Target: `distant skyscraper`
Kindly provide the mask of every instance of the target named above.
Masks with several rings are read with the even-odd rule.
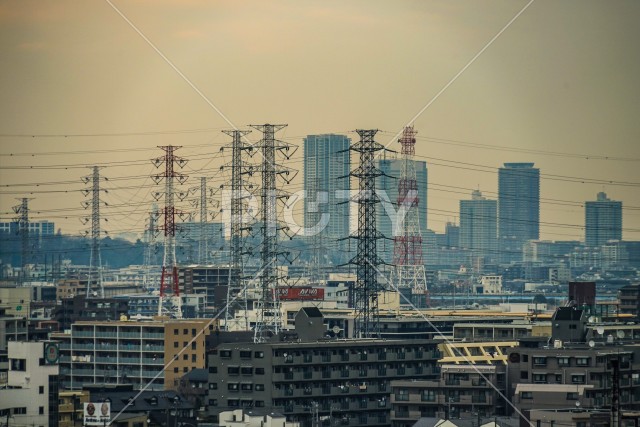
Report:
[[[517,261],[522,259],[522,246],[525,241],[539,239],[539,218],[540,178],[539,169],[533,167],[535,163],[505,163],[503,168],[499,168],[498,197],[498,228],[499,246],[503,262]]]
[[[398,209],[397,205],[398,195],[398,179],[401,175],[403,159],[378,159],[377,166],[386,176],[378,177],[376,183],[376,189],[380,195],[381,202],[376,207],[376,220],[377,230],[387,238],[378,242],[378,255],[387,263],[391,264],[393,260],[394,244],[393,238],[396,237],[393,228],[396,223],[393,216]],[[413,160],[418,188],[418,212],[420,228],[423,234],[423,259],[427,260],[429,256],[424,235],[427,229],[427,191],[428,175],[426,162]]]
[[[596,201],[587,201],[585,204],[585,244],[588,246],[598,246],[606,244],[610,240],[622,240],[622,202],[608,199],[606,193],[598,192]]]
[[[320,135],[308,135],[304,140],[304,188],[306,195],[304,202],[304,224],[309,241],[321,245],[322,257],[326,256],[333,257],[337,262],[342,262],[349,257],[345,252],[348,245],[347,241],[337,241],[349,237],[349,205],[348,201],[349,197],[350,182],[348,177],[350,172],[350,138],[343,135],[324,134]]]
[[[493,200],[489,200],[482,196],[480,191],[476,190],[472,192],[472,200],[460,200],[460,216],[459,239],[461,248],[468,249],[473,256],[478,257],[483,257],[486,261],[497,260],[497,201]]]

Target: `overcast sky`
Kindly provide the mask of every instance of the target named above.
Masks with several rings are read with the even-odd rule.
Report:
[[[220,130],[260,123],[288,123],[279,136],[297,145],[305,134],[346,133],[361,128],[380,128],[377,141],[399,150],[392,138],[448,84],[528,3],[524,1],[285,1],[111,0],[137,31],[107,1],[7,0],[0,3],[0,96],[0,210],[4,221],[19,197],[30,197],[31,219],[51,219],[66,233],[81,231],[82,176],[91,172],[83,165],[102,165],[107,187],[104,228],[113,234],[142,231],[157,186],[146,176],[156,171],[149,159],[162,155],[156,145],[182,145],[178,153],[191,160],[183,172],[190,175],[188,186],[197,186],[198,176],[211,176],[210,186],[217,187],[227,179],[219,167],[229,158],[218,151],[229,139]],[[418,132],[417,154],[429,167],[428,225],[440,233],[446,222],[457,219],[460,199],[470,198],[471,190],[478,188],[489,198],[497,197],[497,168],[505,162],[534,162],[541,172],[541,238],[553,240],[584,239],[584,202],[603,190],[624,204],[624,239],[640,241],[640,48],[640,1],[558,1],[536,0],[414,121]],[[302,149],[287,164],[302,170]],[[300,179],[287,188],[301,189]],[[163,54],[153,49],[142,34]],[[255,130],[249,139],[259,139]]]

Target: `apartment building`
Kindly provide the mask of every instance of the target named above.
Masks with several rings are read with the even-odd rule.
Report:
[[[433,417],[441,419],[472,419],[497,415],[505,415],[507,403],[498,393],[504,393],[506,388],[506,369],[504,365],[442,365],[440,379],[427,381],[403,380],[391,381],[391,427],[412,427],[421,417]]]
[[[268,343],[233,343],[221,344],[208,356],[209,386],[207,401],[208,414],[214,422],[218,422],[220,412],[238,409],[259,408],[284,414],[288,421],[299,422],[304,426],[311,426],[314,419],[338,420],[339,425],[353,426],[390,425],[390,381],[405,379],[434,379],[439,376],[436,363],[440,355],[435,340],[325,339],[322,316],[317,308],[302,308],[296,319],[296,333],[283,334]],[[311,322],[319,328],[304,331],[300,329]]]
[[[68,390],[80,389],[86,384],[132,384],[135,389],[141,389],[150,383],[149,390],[177,389],[181,377],[192,369],[205,367],[205,338],[215,326],[206,319],[164,319],[166,320],[98,322],[82,321],[71,325],[70,333],[52,334],[52,339],[60,341],[60,365],[61,387]]]

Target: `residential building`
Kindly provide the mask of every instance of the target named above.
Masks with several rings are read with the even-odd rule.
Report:
[[[308,135],[304,140],[304,188],[305,192],[304,203],[304,233],[310,240],[318,243],[320,247],[314,249],[317,255],[326,263],[330,261],[337,265],[349,259],[349,255],[345,252],[348,247],[347,241],[338,241],[349,236],[349,203],[344,203],[349,200],[350,182],[349,176],[351,167],[349,150],[351,141],[347,136],[334,134],[320,134],[318,135]]]
[[[28,328],[26,316],[7,315],[7,308],[0,306],[0,353],[7,351],[7,343],[13,341],[28,341]]]
[[[446,364],[441,366],[441,375],[439,379],[427,381],[419,380],[399,380],[390,382],[392,390],[391,397],[391,427],[412,427],[421,417],[434,417],[446,419],[470,419],[498,415],[505,415],[508,403],[499,394],[504,394],[506,387],[506,369],[504,365],[450,365]]]
[[[640,284],[634,284],[625,286],[618,291],[618,298],[620,302],[620,313],[628,314],[632,314],[636,319],[640,319]]]
[[[83,425],[83,412],[84,404],[90,402],[90,394],[87,390],[61,391],[59,393],[59,416],[58,427],[78,427]]]
[[[193,369],[205,367],[205,337],[213,328],[208,319],[168,319],[148,321],[122,321],[100,322],[82,321],[72,324],[69,334],[52,334],[52,338],[61,342],[60,347],[61,357],[60,361],[61,387],[68,390],[79,390],[86,384],[130,384],[136,389],[141,389],[149,384],[149,390],[177,389],[181,377]]]
[[[60,330],[66,330],[70,328],[72,323],[78,321],[99,321],[120,320],[121,316],[128,314],[128,305],[126,300],[119,298],[86,298],[85,293],[77,294],[72,297],[62,299],[59,305],[56,306],[53,315],[53,319],[59,323]]]
[[[529,240],[539,240],[540,170],[534,167],[534,163],[506,163],[498,172],[498,228],[499,248],[501,252],[503,262],[507,263],[521,260],[523,243]]]
[[[0,389],[0,419],[10,420],[11,425],[45,426],[58,427],[58,344],[51,342],[8,342],[8,358],[9,362],[8,381],[5,388]]]
[[[474,190],[472,194],[472,200],[460,200],[460,233],[459,237],[460,247],[470,251],[473,257],[481,257],[488,261],[494,261],[498,259],[497,244],[497,202],[494,200],[489,200],[482,196],[480,190]]]
[[[239,272],[227,266],[209,265],[187,265],[178,267],[178,281],[182,285],[184,294],[196,294],[205,296],[202,304],[198,309],[200,316],[213,316],[222,309],[226,305],[228,284],[239,274]]]
[[[396,214],[398,210],[398,185],[404,159],[378,159],[377,168],[384,174],[376,178],[376,188],[380,201],[376,208],[376,226],[378,231],[389,239],[381,239],[378,243],[378,255],[387,263],[393,263],[394,243],[393,239],[403,231],[396,228],[399,224]],[[426,161],[410,160],[413,164],[416,175],[417,186],[418,218],[423,244],[423,256],[426,265],[428,256],[436,251],[432,250],[437,247],[435,233],[432,232],[433,248],[429,250],[427,226],[427,196],[428,174]]]
[[[585,201],[585,244],[591,247],[600,246],[605,244],[611,240],[622,240],[622,202],[610,200],[604,192],[598,192],[596,201]]]
[[[298,421],[304,426],[311,426],[315,417],[332,417],[339,420],[341,426],[389,425],[390,381],[404,379],[435,379],[438,375],[436,364],[439,354],[435,340],[326,339],[322,315],[316,307],[304,307],[296,317],[296,331],[283,334],[268,343],[222,343],[208,356],[209,388],[207,410],[213,422],[219,422],[219,412],[238,409],[257,408],[285,415],[288,421]]]

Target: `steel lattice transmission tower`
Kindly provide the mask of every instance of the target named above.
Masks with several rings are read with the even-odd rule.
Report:
[[[254,332],[254,342],[263,342],[278,334],[282,327],[280,303],[277,291],[280,280],[277,260],[279,256],[284,254],[280,249],[278,243],[278,232],[284,228],[278,225],[277,214],[277,201],[285,196],[277,190],[276,183],[278,177],[284,178],[288,184],[295,174],[292,170],[277,163],[277,158],[284,156],[287,160],[295,151],[295,147],[282,141],[276,140],[274,136],[276,132],[286,127],[286,124],[266,124],[250,126],[263,133],[263,138],[253,146],[262,153],[262,160],[260,168],[262,180],[260,208],[261,218],[261,264],[259,272],[260,290],[260,299],[258,303],[258,317]]]
[[[175,156],[174,152],[181,146],[159,146],[166,154],[151,161],[157,168],[164,164],[165,168],[164,173],[151,176],[156,184],[165,181],[165,191],[153,193],[157,200],[164,196],[164,208],[162,214],[164,218],[164,225],[160,228],[164,229],[164,251],[161,280],[159,292],[160,298],[158,306],[158,315],[168,315],[174,318],[181,318],[182,315],[176,256],[176,215],[182,216],[182,212],[178,211],[175,206],[175,197],[183,201],[187,196],[189,192],[182,192],[174,193],[174,179],[182,184],[187,180],[187,176],[175,170],[175,165],[181,168],[185,166],[188,161],[183,158]]]
[[[198,254],[197,263],[201,265],[209,264],[211,262],[211,258],[209,250],[209,242],[212,236],[211,235],[209,225],[209,219],[215,218],[215,213],[210,215],[208,208],[211,203],[209,196],[213,196],[216,192],[212,189],[208,188],[207,181],[209,177],[200,177],[200,186],[192,188],[192,191],[199,191],[199,197],[191,201],[195,209],[199,208],[198,239]],[[195,217],[195,212],[192,216]]]
[[[243,257],[245,253],[244,236],[245,231],[251,227],[244,226],[245,204],[245,199],[249,194],[250,185],[244,180],[243,176],[252,173],[251,169],[243,159],[243,153],[251,154],[255,150],[253,146],[245,142],[245,136],[252,131],[249,130],[225,130],[224,133],[232,137],[231,147],[232,157],[229,165],[225,165],[220,169],[231,168],[231,182],[229,198],[230,202],[229,268],[228,275],[227,294],[225,312],[225,330],[231,330],[237,328],[243,330],[249,330],[249,325],[247,315],[248,304],[244,284],[244,266]],[[235,325],[239,320],[236,315],[240,311],[245,312],[243,325]],[[225,189],[224,184],[221,188]]]
[[[83,223],[91,222],[91,241],[90,264],[86,290],[86,297],[90,298],[94,296],[95,291],[100,298],[104,298],[104,293],[100,245],[101,230],[100,223],[101,220],[100,215],[100,175],[98,166],[93,166],[91,175],[82,178],[83,183],[87,184],[91,183],[91,187],[82,191],[85,196],[91,196],[90,200],[81,203],[85,209],[91,208],[91,217],[86,217],[82,219]]]
[[[158,227],[157,226],[157,220],[159,216],[157,205],[153,204],[152,212],[149,213],[148,224],[147,228],[144,233],[145,252],[144,253],[144,271],[143,284],[146,290],[149,286],[149,278],[151,266],[156,259],[157,244],[156,241]]]
[[[21,240],[21,282],[25,282],[27,280],[26,267],[29,262],[31,256],[30,256],[29,215],[29,205],[28,207],[29,198],[20,198],[21,203],[13,207],[13,212],[19,215],[16,219],[18,223],[18,230]]]
[[[385,174],[375,167],[375,157],[377,152],[386,149],[374,140],[377,130],[356,130],[361,140],[351,146],[350,150],[359,153],[359,166],[349,175],[358,179],[359,185],[359,190],[354,200],[358,205],[358,224],[357,235],[351,237],[357,239],[357,255],[348,262],[356,267],[357,277],[354,292],[355,326],[355,337],[374,337],[379,336],[378,295],[382,289],[378,281],[378,265],[384,264],[377,254],[377,240],[384,237],[376,229],[376,206],[380,201],[376,191],[376,178]]]
[[[415,155],[416,132],[412,126],[406,126],[399,141],[401,145],[401,174],[398,184],[398,190],[396,228],[394,235],[394,252],[393,263],[395,267],[395,279],[391,282],[396,284],[399,292],[410,289],[412,303],[424,307],[424,300],[427,291],[426,278],[422,249],[422,237],[420,227],[418,205],[419,207],[418,185],[415,166],[413,159]]]

